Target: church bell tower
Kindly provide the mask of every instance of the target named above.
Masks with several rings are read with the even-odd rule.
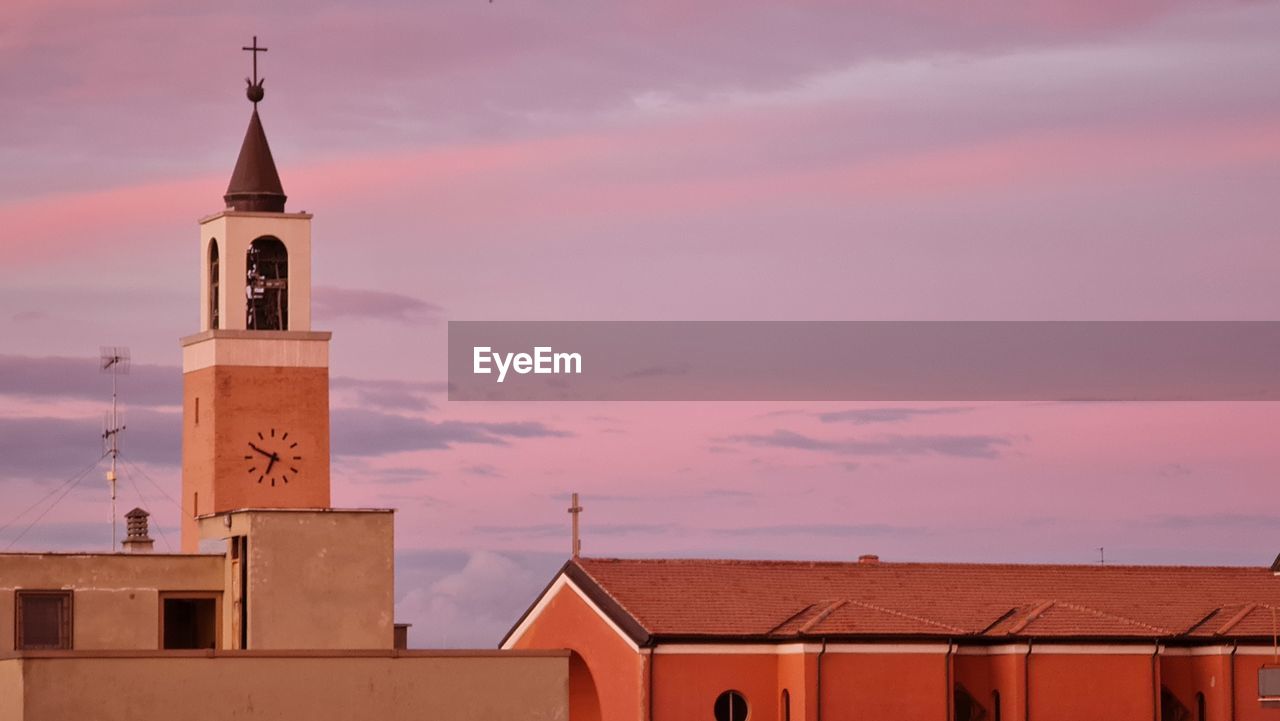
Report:
[[[311,330],[311,214],[285,212],[286,198],[257,108],[264,95],[255,64],[260,49],[254,41],[254,76],[246,92],[254,107],[221,210],[200,220],[200,332],[183,339],[183,385],[182,550],[196,553],[200,539],[197,518],[240,509],[321,509],[330,507],[328,360],[330,333]]]

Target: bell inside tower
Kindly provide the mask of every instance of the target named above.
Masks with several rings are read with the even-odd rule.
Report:
[[[246,266],[247,270],[246,287],[247,305],[246,328],[253,330],[288,330],[288,254],[285,245],[276,237],[264,236],[253,241],[247,252]]]

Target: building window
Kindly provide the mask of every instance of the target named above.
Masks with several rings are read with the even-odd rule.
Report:
[[[1001,721],[1002,717],[1001,698],[1000,692],[997,690],[993,690],[992,695],[992,701],[993,721]]]
[[[19,650],[72,649],[72,593],[68,591],[16,591],[15,648]]]
[[[246,295],[247,301],[246,328],[256,330],[288,330],[288,266],[287,249],[279,239],[269,236],[265,236],[254,240],[247,252],[246,265]]]
[[[214,649],[218,647],[218,595],[209,593],[171,593],[161,592],[162,649]]]
[[[1207,715],[1205,695],[1201,692],[1196,693],[1197,721],[1206,721]]]
[[[714,715],[715,721],[746,721],[748,714],[748,707],[744,696],[738,691],[730,690],[724,692],[717,697],[714,706]]]
[[[791,721],[791,702],[789,690],[783,689],[781,696],[781,710],[780,715],[781,721]]]
[[[209,259],[209,277],[210,329],[219,329],[220,310],[219,297],[218,298],[220,279],[218,245],[216,239],[212,239],[210,244]]]

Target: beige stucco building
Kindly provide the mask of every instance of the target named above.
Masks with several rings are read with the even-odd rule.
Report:
[[[256,108],[262,88],[250,86],[254,109],[222,210],[200,221],[200,329],[183,340],[182,554],[153,554],[144,511],[129,513],[129,533],[119,553],[0,553],[0,721],[83,719],[566,719],[568,715],[568,651],[414,651],[405,649],[394,620],[393,510],[330,508],[328,333],[310,329],[310,213],[285,213],[285,197]]]

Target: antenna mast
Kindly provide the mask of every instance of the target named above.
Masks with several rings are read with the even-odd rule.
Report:
[[[102,347],[100,356],[101,360],[100,368],[103,373],[110,372],[112,379],[112,397],[111,410],[102,437],[106,446],[106,452],[110,455],[111,464],[106,476],[110,491],[112,536],[111,543],[111,551],[115,552],[117,545],[117,475],[116,470],[119,447],[119,433],[126,428],[119,423],[118,402],[118,375],[122,373],[127,374],[130,366],[130,350],[126,347]]]

